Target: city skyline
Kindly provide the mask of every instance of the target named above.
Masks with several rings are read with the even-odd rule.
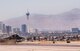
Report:
[[[28,29],[26,24],[21,24],[20,27],[12,27],[11,25],[7,25],[2,22],[0,22],[0,32],[6,33],[4,32],[10,33],[8,32],[18,33],[16,32],[28,33]],[[80,28],[78,27],[73,27],[68,30],[64,29],[66,30],[53,30],[55,31],[51,30],[46,30],[48,29],[42,30],[36,29],[36,27],[33,31],[35,32],[40,31],[48,32],[46,31],[50,32],[48,31],[52,32],[50,31],[55,32],[66,32],[64,31],[69,32],[80,32]],[[32,32],[31,30],[30,32]]]
[[[27,25],[25,24],[21,24],[20,26],[22,27],[12,27],[11,25],[7,25],[2,22],[0,22],[0,34],[10,34],[14,33],[12,34],[18,33],[16,34],[24,33],[22,34],[27,33],[28,33],[27,29]]]
[[[25,15],[25,14],[27,10],[27,8],[30,12],[31,13],[44,14],[48,14],[48,15],[52,14],[53,15],[62,13],[70,10],[75,8],[79,8],[80,10],[79,4],[80,6],[80,0],[33,0],[35,1],[31,0],[12,0],[14,1],[8,0],[0,0],[0,9],[1,7],[0,12],[0,21],[12,18],[18,17],[24,15]]]

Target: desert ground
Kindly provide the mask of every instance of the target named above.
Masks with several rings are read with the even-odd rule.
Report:
[[[80,47],[73,47],[61,46],[29,46],[25,45],[27,46],[21,45],[0,45],[0,51],[80,51]]]
[[[47,42],[48,44],[45,44],[46,42],[44,42],[44,41],[40,42],[41,44],[37,44],[37,43],[39,43],[39,42],[36,42],[36,44],[34,44],[35,42],[32,42],[30,43],[30,42],[27,42],[27,44],[20,45],[19,43],[18,45],[0,45],[0,51],[80,51],[80,42],[77,42],[77,41],[76,42],[66,43],[65,42],[56,42],[55,44],[50,44],[51,42],[49,42],[49,43]],[[22,42],[23,43],[23,42]],[[25,42],[24,43],[25,43]],[[43,42],[44,42],[44,43]],[[37,44],[37,45],[36,44]]]

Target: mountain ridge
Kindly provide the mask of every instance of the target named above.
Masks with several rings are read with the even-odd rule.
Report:
[[[37,14],[34,14],[30,15],[30,27],[39,29],[43,29],[56,30],[64,30],[69,29],[75,27],[80,27],[80,23],[79,25],[80,19],[80,9],[74,8],[76,9],[69,10],[71,11],[66,12],[56,15],[47,15],[39,14],[41,15]],[[26,15],[19,17],[7,20],[4,21],[5,23],[14,27],[20,27],[21,24],[27,24],[27,22]],[[13,25],[13,23],[14,23],[14,24]]]

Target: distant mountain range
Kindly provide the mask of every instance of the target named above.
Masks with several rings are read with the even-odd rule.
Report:
[[[76,27],[80,28],[80,9],[74,8],[76,9],[73,9],[67,12],[56,15],[46,15],[42,14],[44,15],[40,14],[31,14],[30,17],[30,26],[31,28],[35,28],[36,30],[36,28],[42,30],[46,29],[47,30],[66,30],[70,29],[74,27],[75,28]],[[4,21],[5,23],[14,27],[20,27],[21,24],[26,24],[24,23],[28,24],[27,23],[26,15],[23,16],[14,18],[7,20]]]

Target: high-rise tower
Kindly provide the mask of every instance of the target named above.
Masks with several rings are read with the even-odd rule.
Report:
[[[30,19],[29,18],[30,14],[28,10],[26,14],[27,18],[27,30],[29,34],[30,32]]]
[[[27,28],[26,24],[22,24],[21,27],[21,31],[22,33],[26,33],[27,32]]]

